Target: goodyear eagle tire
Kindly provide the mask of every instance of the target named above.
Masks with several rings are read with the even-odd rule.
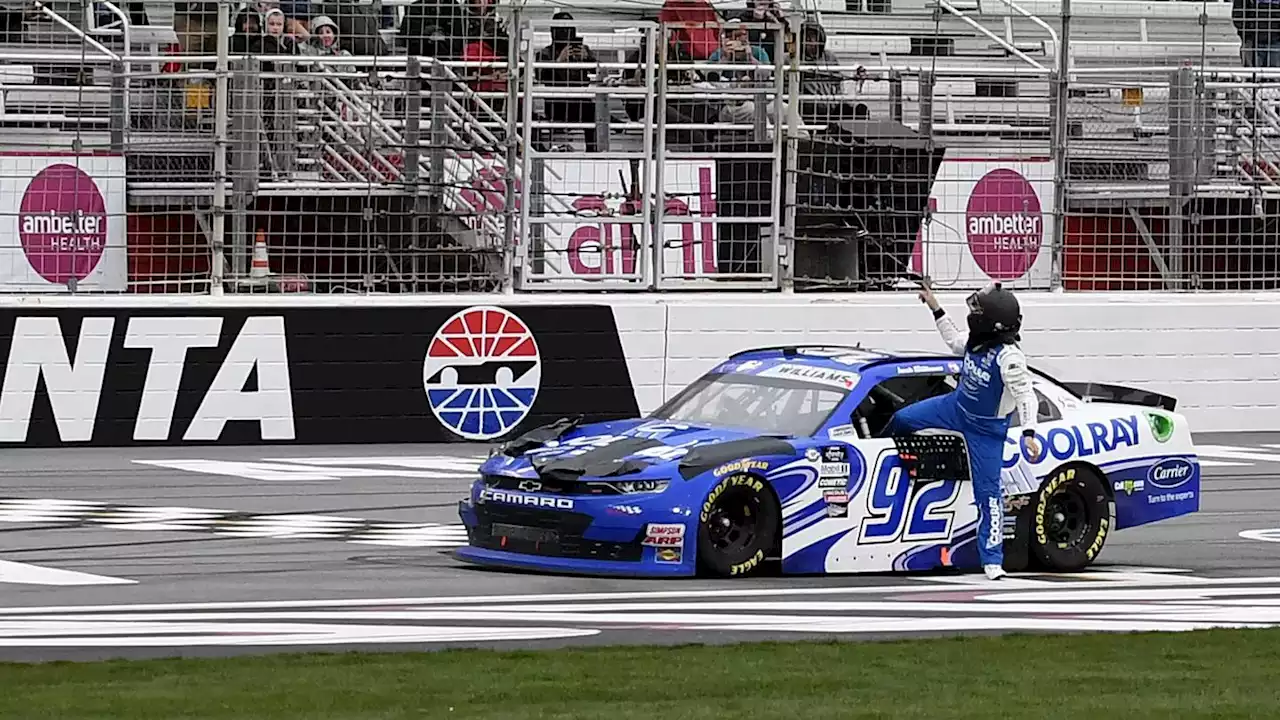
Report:
[[[1033,554],[1040,566],[1049,571],[1072,572],[1081,570],[1093,563],[1101,552],[1116,523],[1115,501],[1107,491],[1104,480],[1093,470],[1080,467],[1066,467],[1058,470],[1046,481],[1035,498],[1030,542]]]
[[[707,573],[723,577],[738,577],[758,572],[775,541],[781,524],[779,503],[771,489],[760,477],[738,473],[720,479],[708,494],[700,508],[697,547],[698,567]]]

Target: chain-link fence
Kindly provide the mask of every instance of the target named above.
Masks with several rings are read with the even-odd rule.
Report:
[[[100,292],[443,292],[689,289],[886,290],[924,274],[940,287],[975,287],[995,279],[1026,289],[1270,289],[1280,282],[1277,192],[1280,173],[1280,57],[1268,39],[1264,4],[1198,1],[1000,0],[799,1],[789,6],[753,0],[745,7],[676,0],[611,4],[533,0],[508,6],[480,0],[285,2],[48,2],[0,14],[0,181],[8,188],[0,218],[15,224],[0,249],[0,290]]]

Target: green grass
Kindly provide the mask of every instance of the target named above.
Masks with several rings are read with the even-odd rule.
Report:
[[[431,653],[274,655],[235,658],[0,665],[0,718],[128,718],[132,720],[194,718],[451,718],[599,718],[603,720],[677,720],[711,718],[802,720],[864,718],[992,719],[997,718],[1112,720],[1204,718],[1280,718],[1280,631],[1276,630],[1204,630],[1196,633],[1000,636],[892,642],[773,643],[730,646],[630,647],[528,652],[450,651]]]

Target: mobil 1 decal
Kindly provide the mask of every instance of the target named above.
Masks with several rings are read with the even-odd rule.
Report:
[[[560,417],[582,415],[587,421],[633,416],[639,411],[610,307],[557,305],[509,307],[475,306],[292,308],[245,308],[186,311],[171,309],[73,310],[0,313],[0,353],[4,358],[0,405],[0,444],[46,447],[74,444],[109,446],[193,444],[435,442],[496,439]]]

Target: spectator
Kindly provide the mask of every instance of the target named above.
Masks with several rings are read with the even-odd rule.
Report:
[[[399,40],[409,55],[433,58],[443,61],[461,60],[465,43],[466,6],[452,0],[417,0],[406,8],[398,33]]]
[[[1243,62],[1246,66],[1258,68],[1280,68],[1280,3],[1276,0],[1233,0],[1232,19],[1242,43],[1241,53]]]
[[[740,63],[746,65],[769,67],[772,62],[768,53],[762,48],[751,43],[748,31],[737,18],[726,22],[721,33],[721,45],[708,58],[707,62],[713,64],[721,64]],[[756,74],[756,70],[725,73],[713,70],[708,73],[710,81],[733,79],[741,79],[745,76]]]
[[[708,125],[715,121],[716,108],[708,101],[690,98],[679,90],[705,83],[705,78],[699,71],[692,69],[668,69],[666,76],[668,95],[665,111],[666,121],[669,125],[689,124]],[[628,54],[622,80],[623,84],[633,86],[644,86],[647,77],[646,58],[652,57],[652,62],[658,63],[660,49],[649,49],[646,38],[642,38],[638,49]],[[708,147],[714,139],[714,131],[705,129],[667,128],[666,137],[667,143],[700,147]],[[694,60],[686,43],[674,39],[666,48],[666,59],[669,64],[692,64]],[[628,116],[633,122],[643,122],[644,100],[639,98],[628,100],[623,104]],[[655,112],[662,111],[655,104]]]
[[[286,21],[284,13],[278,8],[273,8],[266,13],[265,20],[266,33],[264,39],[264,54],[294,55],[298,50],[295,38],[285,33]]]
[[[854,114],[850,105],[844,98],[846,94],[844,85],[846,78],[836,70],[826,69],[830,66],[838,66],[839,60],[825,48],[826,36],[824,28],[816,22],[804,22],[801,28],[799,53],[801,66],[818,66],[817,69],[805,69],[800,72],[800,91],[801,96],[800,113],[805,122],[819,124],[848,118]],[[794,39],[789,44],[794,50]]]
[[[493,9],[491,0],[465,0],[458,2],[451,0],[417,0],[407,7],[399,31],[399,40],[409,54],[446,61],[462,60],[467,45],[476,40],[484,40],[496,54],[506,57],[508,39],[506,31]]]
[[[495,11],[496,0],[471,0],[466,7],[464,35],[468,44],[478,40],[489,45],[493,52],[505,60],[509,51],[509,38],[505,25]]]
[[[218,3],[212,2],[177,0],[174,5],[173,14],[174,29],[182,55],[209,56],[216,55],[218,27],[217,19],[218,11]],[[186,63],[188,70],[210,69],[214,67],[214,62]]]
[[[755,23],[775,23],[781,25],[785,38],[789,32],[785,18],[778,8],[776,0],[748,0],[748,9],[738,15],[738,19],[744,22]],[[776,45],[776,30],[767,28],[751,28],[748,33],[749,41],[752,46],[761,48],[769,58],[777,58]]]
[[[310,22],[311,40],[300,48],[303,54],[321,57],[351,56],[353,54],[345,49],[339,39],[337,24],[327,16],[322,15],[315,18]],[[355,72],[355,67],[348,65],[326,65],[328,69],[338,73],[350,74]]]
[[[583,63],[596,61],[594,54],[578,35],[574,26],[552,26],[552,43],[539,50],[534,61],[538,63]],[[555,123],[596,123],[596,106],[592,99],[566,99],[558,100],[547,98],[544,103],[545,115],[549,121]],[[537,70],[537,80],[541,84],[553,87],[584,87],[591,84],[590,73],[587,69],[561,69],[542,67]],[[585,141],[588,152],[595,152],[599,147],[596,129],[592,127],[585,130]],[[573,20],[572,14],[561,10],[552,17],[556,20]]]
[[[342,45],[350,54],[358,56],[376,56],[388,54],[389,49],[379,30],[382,21],[372,3],[366,4],[356,0],[329,0],[315,4],[312,10],[318,16],[326,17],[335,22],[335,33],[342,38]],[[311,31],[315,33],[314,22]]]
[[[708,70],[708,80],[726,87],[743,88],[766,88],[772,70],[769,56],[760,48],[751,45],[746,28],[736,18],[727,22],[722,31],[721,47],[712,53],[707,62],[713,64],[739,64],[744,66],[743,70]],[[756,108],[754,100],[745,95],[739,95],[721,102],[718,117],[720,122],[736,124],[749,124],[754,122]]]
[[[236,15],[233,26],[234,32],[230,41],[230,53],[237,55],[258,55],[263,53],[262,32],[262,25],[261,18],[256,10],[251,8],[244,8]]]
[[[285,25],[286,33],[299,45],[309,42],[311,38],[309,23],[312,17],[310,0],[283,0],[278,5],[285,18]]]
[[[507,60],[500,54],[489,40],[482,37],[476,37],[465,45],[463,51],[463,60],[469,63],[480,63],[480,66],[468,66],[465,72],[472,90],[478,93],[506,93],[508,89],[508,79]],[[494,113],[501,117],[505,117],[506,107],[506,95],[481,95],[477,102],[487,104]],[[479,106],[473,103],[471,111],[482,123],[494,120],[485,112],[481,112]]]

